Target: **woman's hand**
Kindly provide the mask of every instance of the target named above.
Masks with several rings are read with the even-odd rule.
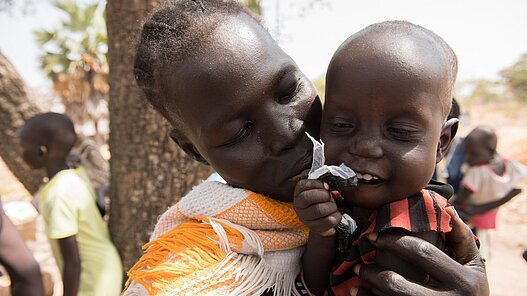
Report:
[[[377,248],[387,250],[402,257],[409,262],[413,263],[431,276],[434,285],[421,284],[408,281],[400,275],[392,271],[382,269],[374,265],[355,265],[355,271],[364,279],[371,283],[374,288],[370,291],[352,289],[349,295],[431,295],[443,295],[484,296],[489,295],[489,289],[484,262],[481,258],[471,231],[461,220],[453,208],[449,206],[447,210],[452,217],[453,229],[447,236],[447,243],[455,253],[455,260],[451,258],[433,245],[421,239],[416,237],[393,233],[371,234],[368,238]]]

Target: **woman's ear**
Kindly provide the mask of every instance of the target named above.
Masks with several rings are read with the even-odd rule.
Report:
[[[208,165],[208,162],[206,161],[195,147],[187,138],[177,131],[173,129],[169,133],[169,137],[188,155],[193,159],[197,161]]]
[[[439,141],[436,154],[436,163],[442,160],[444,156],[448,153],[451,143],[455,136],[457,132],[459,124],[459,120],[456,118],[451,118],[444,123],[441,131],[441,135]]]

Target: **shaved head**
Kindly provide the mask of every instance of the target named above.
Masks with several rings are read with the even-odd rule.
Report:
[[[414,85],[416,80],[425,88],[436,93],[441,107],[441,112],[446,118],[451,108],[452,92],[457,73],[457,59],[453,51],[443,39],[434,33],[422,27],[403,21],[391,21],[371,25],[351,36],[340,46],[333,57],[328,70],[328,81],[330,81],[332,73],[336,70],[345,69],[349,71],[362,71],[368,68],[374,67],[378,69],[384,69],[374,77],[380,80],[400,82],[405,79]],[[371,79],[371,76],[365,76],[364,79]]]
[[[44,146],[48,149],[58,154],[66,156],[70,151],[76,142],[77,138],[73,123],[67,116],[57,113],[49,112],[47,113],[39,114],[27,120],[20,130],[20,135],[22,138],[29,139],[35,145],[40,146]]]
[[[472,143],[476,145],[482,145],[494,152],[496,151],[497,147],[497,136],[493,129],[489,127],[485,126],[478,126],[471,131],[466,137],[465,141]]]

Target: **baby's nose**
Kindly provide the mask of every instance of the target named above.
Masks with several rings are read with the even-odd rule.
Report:
[[[378,139],[373,135],[364,134],[362,135],[354,135],[352,141],[349,147],[349,152],[355,155],[367,158],[379,158],[383,156],[383,150],[381,144],[380,139]]]

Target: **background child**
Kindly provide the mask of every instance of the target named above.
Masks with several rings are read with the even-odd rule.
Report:
[[[464,147],[466,162],[469,166],[461,183],[461,189],[456,195],[456,202],[464,212],[471,216],[470,223],[476,230],[476,234],[480,240],[481,244],[480,252],[485,260],[490,258],[490,230],[496,228],[497,207],[508,201],[522,191],[518,188],[527,176],[527,167],[515,161],[504,158],[496,152],[497,144],[497,136],[491,128],[481,126],[474,129],[468,134],[464,141]]]
[[[107,228],[97,208],[95,191],[82,167],[74,169],[68,167],[66,159],[76,140],[76,135],[73,124],[69,118],[61,114],[53,113],[44,113],[31,118],[21,128],[19,136],[23,151],[23,159],[34,169],[45,168],[49,181],[40,189],[40,208],[45,222],[47,234],[56,260],[62,272],[64,287],[64,295],[119,295],[122,281],[122,266],[116,250],[110,240]]]
[[[306,131],[317,138],[320,124],[321,106],[313,86],[255,18],[237,3],[229,1],[205,0],[201,1],[168,1],[161,4],[145,22],[137,48],[134,69],[137,82],[150,102],[173,126],[172,138],[185,152],[195,159],[210,164],[228,184],[205,182],[196,187],[160,217],[144,255],[129,273],[132,282],[124,295],[144,295],[161,291],[173,295],[259,295],[263,293],[289,296],[300,267],[301,248],[307,240],[307,230],[296,217],[292,208],[293,191],[297,181],[307,176],[312,160],[312,143],[305,135]],[[451,259],[439,260],[444,254],[434,248],[425,257],[415,253],[414,261],[421,263],[433,260],[443,267],[453,267],[468,280],[483,284],[478,286],[461,284],[458,279],[442,281],[441,289],[450,291],[468,287],[468,294],[485,285],[485,275],[480,262],[462,267]],[[458,246],[474,259],[473,243],[465,235],[457,236]],[[379,279],[375,286],[392,292],[394,287],[375,272],[369,272],[369,279]],[[422,245],[420,240],[406,237],[407,246]],[[397,288],[406,287],[408,292],[421,285],[399,283]],[[401,248],[412,253],[411,247]]]
[[[447,120],[451,105],[452,91],[457,71],[457,59],[450,47],[437,35],[422,27],[405,22],[398,21],[374,24],[349,37],[334,54],[327,72],[326,97],[320,134],[324,141],[327,163],[337,165],[343,162],[357,173],[358,185],[342,193],[349,214],[357,221],[358,229],[348,241],[339,242],[337,261],[331,274],[331,294],[344,295],[354,286],[363,285],[350,267],[358,262],[371,263],[375,260],[378,265],[399,272],[408,279],[419,282],[427,282],[430,277],[389,253],[376,251],[365,238],[369,233],[381,231],[400,231],[421,237],[447,252],[443,234],[451,230],[450,217],[446,212],[447,200],[453,193],[449,185],[430,182],[436,163],[441,160],[457,130],[457,119]],[[327,285],[335,249],[334,230],[340,215],[327,190],[327,186],[316,180],[300,181],[296,188],[295,207],[300,218],[312,231],[303,262],[304,278],[308,287],[320,295]],[[354,241],[352,246],[346,247],[349,240]]]

